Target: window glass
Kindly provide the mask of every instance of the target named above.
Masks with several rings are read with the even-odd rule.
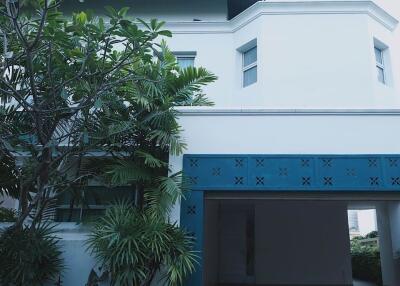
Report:
[[[134,202],[134,191],[129,187],[119,187],[113,188],[89,186],[85,187],[84,191],[80,190],[75,192],[73,190],[63,193],[59,198],[57,204],[55,221],[62,222],[89,220],[93,219],[103,214],[104,214],[106,208],[112,204],[122,200]]]
[[[257,47],[255,47],[243,53],[243,66],[245,67],[250,65],[256,62],[257,62]]]
[[[379,82],[384,83],[385,83],[385,78],[384,69],[381,67],[377,66],[377,74]]]
[[[184,69],[188,67],[193,67],[194,65],[194,57],[177,57],[177,61],[178,65],[181,69]]]
[[[244,71],[243,78],[243,86],[245,87],[254,83],[257,82],[257,66],[255,66],[251,68]]]
[[[382,51],[381,49],[375,47],[375,54],[376,62],[382,64],[383,64],[383,60]]]

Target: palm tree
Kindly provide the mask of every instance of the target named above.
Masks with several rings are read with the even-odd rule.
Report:
[[[97,132],[102,132],[106,126],[112,126],[110,133],[118,134],[111,152],[114,156],[108,159],[94,160],[94,165],[107,167],[99,169],[101,176],[113,186],[130,185],[136,199],[134,205],[124,202],[111,207],[100,221],[96,223],[88,241],[89,247],[111,275],[112,285],[150,285],[158,271],[163,270],[165,284],[170,285],[180,285],[186,276],[193,271],[197,255],[192,250],[193,238],[174,224],[167,223],[171,208],[184,193],[186,184],[180,173],[169,175],[168,162],[168,154],[178,155],[182,153],[186,146],[180,135],[181,129],[177,120],[178,114],[174,107],[178,106],[211,105],[202,92],[202,87],[214,81],[216,77],[204,69],[191,67],[180,69],[177,65],[176,60],[163,41],[160,46],[160,50],[155,51],[156,59],[150,63],[138,63],[138,68],[145,81],[131,82],[120,91],[120,97],[112,99],[106,110],[100,114],[92,130],[98,130],[91,135],[94,139]]]

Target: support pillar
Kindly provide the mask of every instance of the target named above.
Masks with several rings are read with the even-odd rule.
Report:
[[[381,262],[382,276],[384,286],[397,286],[399,285],[396,280],[396,276],[395,261],[393,258],[393,253],[392,238],[391,225],[388,207],[387,203],[383,202],[378,204],[376,208],[377,220],[377,224],[379,236],[379,242]]]
[[[400,285],[400,202],[398,201],[394,201],[389,203],[388,204],[388,212],[390,220],[391,235],[392,245],[393,257],[394,261],[395,273],[396,285]]]

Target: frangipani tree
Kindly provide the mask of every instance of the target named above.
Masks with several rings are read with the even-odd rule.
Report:
[[[14,231],[28,226],[33,231],[42,221],[47,207],[62,194],[85,185],[89,178],[96,178],[106,184],[115,186],[123,184],[131,186],[136,198],[136,212],[165,222],[172,203],[180,196],[182,190],[179,175],[168,176],[168,151],[178,155],[186,147],[179,134],[180,128],[174,107],[182,105],[210,105],[202,93],[202,87],[215,80],[215,76],[201,68],[178,69],[174,55],[168,49],[161,37],[170,37],[171,33],[163,29],[163,23],[153,19],[148,23],[127,17],[127,7],[117,11],[111,7],[107,8],[107,21],[84,12],[76,13],[69,17],[63,16],[59,10],[60,1],[54,0],[24,1],[6,0],[0,4],[0,42],[3,48],[0,58],[0,98],[11,102],[0,107],[0,170],[6,171],[0,175],[0,190],[5,194],[19,199],[19,217],[13,226]]]

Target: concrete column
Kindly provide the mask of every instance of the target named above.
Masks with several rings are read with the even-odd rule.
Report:
[[[400,202],[398,201],[395,201],[388,203],[388,212],[390,220],[391,235],[392,245],[392,249],[393,253],[394,263],[396,277],[396,285],[400,285]]]
[[[377,204],[376,210],[377,218],[377,224],[379,236],[379,242],[381,262],[382,273],[383,283],[384,286],[397,286],[400,285],[396,283],[396,277],[394,261],[393,256],[392,237],[391,230],[391,226],[389,214],[387,203],[382,202]]]

